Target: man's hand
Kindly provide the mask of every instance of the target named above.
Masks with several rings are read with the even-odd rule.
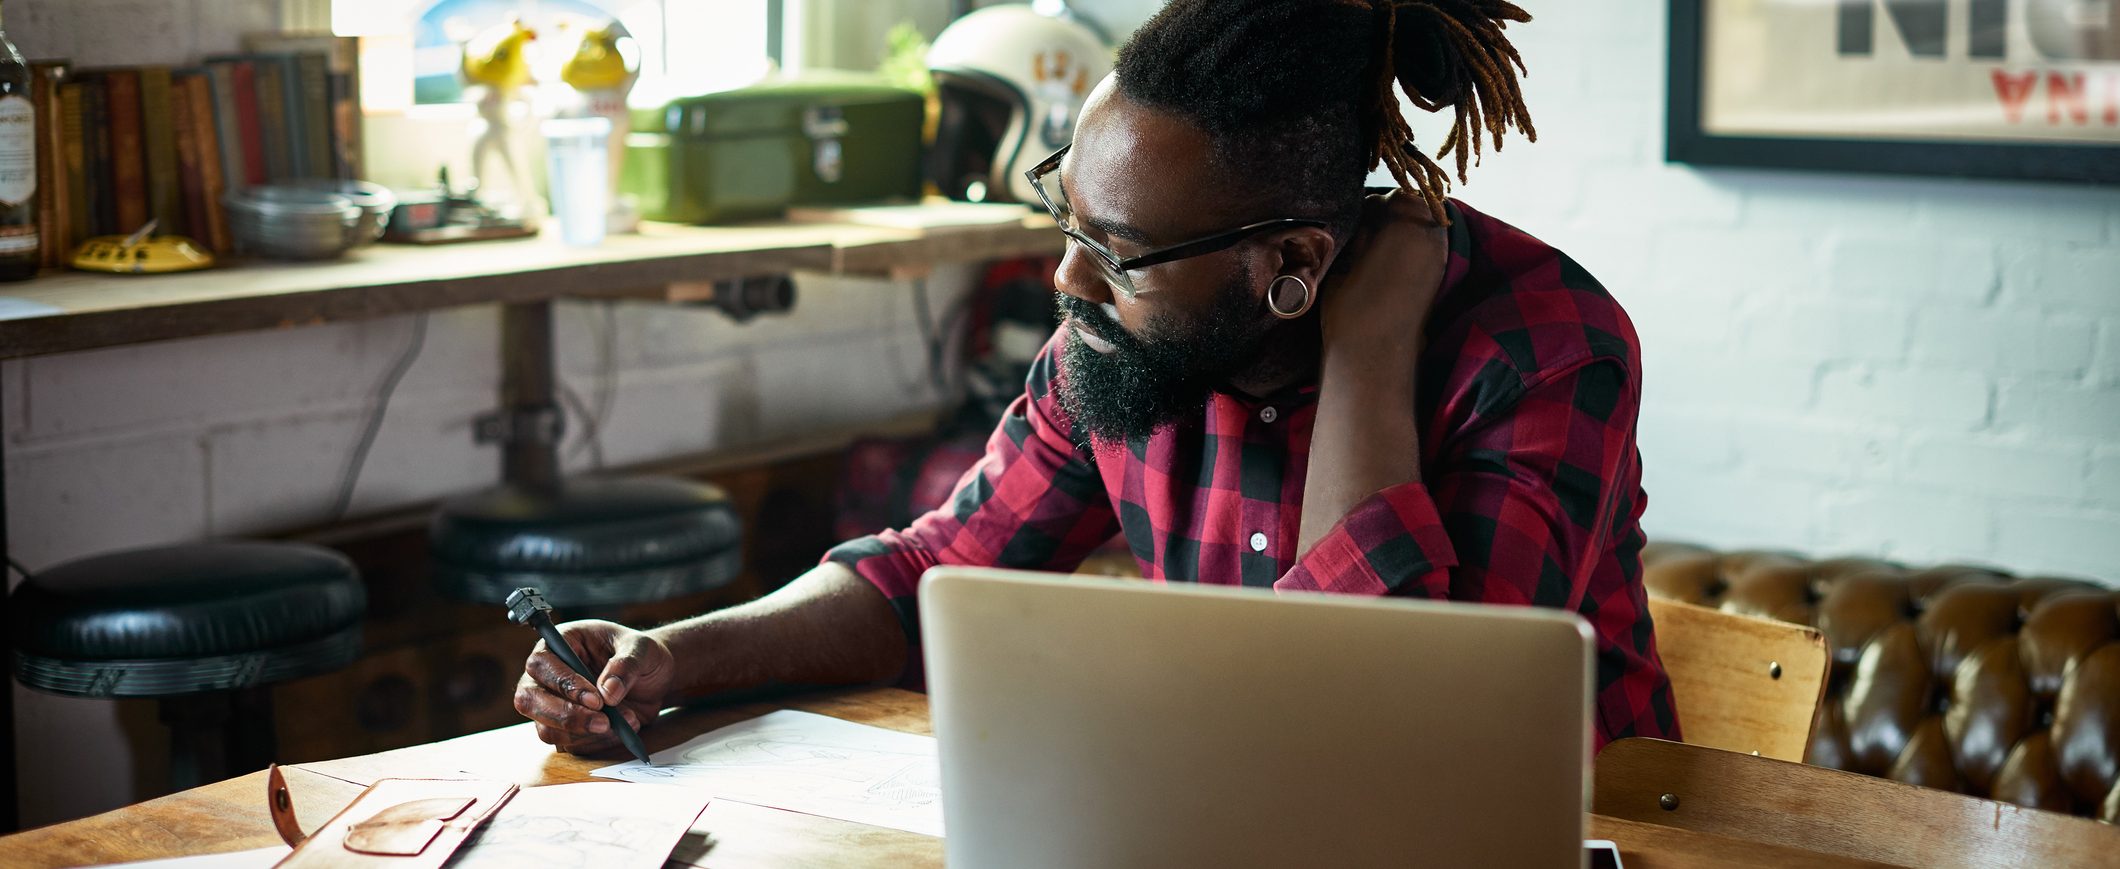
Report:
[[[1375,353],[1419,339],[1443,279],[1448,262],[1447,229],[1434,223],[1427,206],[1419,197],[1400,191],[1365,198],[1361,223],[1348,249],[1336,258],[1319,301],[1322,334],[1328,354],[1337,346]]]
[[[590,620],[565,623],[558,628],[584,664],[600,671],[593,683],[565,664],[540,641],[527,660],[514,697],[515,708],[534,722],[539,739],[574,754],[594,754],[620,746],[602,709],[613,704],[637,730],[650,726],[673,695],[675,666],[671,651],[654,636],[607,621]]]
[[[1415,395],[1418,359],[1425,346],[1425,327],[1448,267],[1448,230],[1433,223],[1425,203],[1401,191],[1365,200],[1362,224],[1348,250],[1337,258],[1322,296],[1320,388],[1304,490],[1297,551],[1303,555],[1354,507],[1379,490],[1420,480],[1420,448]]]
[[[827,562],[760,599],[643,632],[605,621],[576,621],[557,626],[584,664],[599,671],[595,680],[582,677],[540,644],[527,660],[515,694],[515,708],[534,722],[539,739],[571,753],[588,754],[614,750],[620,745],[601,709],[613,704],[637,730],[654,724],[665,707],[730,692],[769,686],[816,686],[879,683],[904,672],[909,651],[905,634],[888,600],[873,586],[842,565]]]

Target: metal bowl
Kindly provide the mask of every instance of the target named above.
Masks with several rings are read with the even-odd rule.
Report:
[[[372,243],[382,238],[397,202],[395,194],[383,185],[365,181],[321,178],[312,178],[284,182],[283,186],[331,192],[347,197],[362,213],[359,223],[354,231],[357,247]]]
[[[287,185],[246,187],[227,194],[223,200],[238,247],[246,252],[268,257],[292,259],[323,259],[337,257],[366,240],[360,234],[364,212],[350,197],[336,192]]]

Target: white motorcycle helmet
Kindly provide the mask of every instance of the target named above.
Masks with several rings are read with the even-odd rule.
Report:
[[[953,22],[934,40],[927,61],[938,91],[941,111],[927,174],[943,195],[957,200],[1038,203],[1023,172],[1071,141],[1076,119],[1091,88],[1112,71],[1113,51],[1093,30],[1078,21],[1045,15],[1026,5],[1002,5],[980,9]]]

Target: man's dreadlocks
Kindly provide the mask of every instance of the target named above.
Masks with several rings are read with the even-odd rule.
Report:
[[[1517,80],[1523,61],[1502,32],[1507,22],[1529,22],[1528,12],[1505,0],[1172,0],[1120,49],[1116,69],[1120,91],[1130,99],[1179,115],[1208,134],[1220,169],[1255,186],[1258,207],[1327,219],[1338,233],[1351,229],[1359,210],[1363,178],[1381,161],[1402,188],[1422,196],[1440,223],[1450,175],[1418,147],[1398,105],[1393,84],[1424,111],[1454,110],[1456,120],[1435,157],[1454,155],[1459,181],[1479,158],[1483,129],[1498,151],[1511,125],[1536,138]]]

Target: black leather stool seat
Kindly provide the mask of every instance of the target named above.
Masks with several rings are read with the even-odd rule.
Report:
[[[303,543],[218,542],[133,549],[65,563],[22,582],[11,595],[8,617],[15,675],[25,686],[53,693],[97,697],[165,697],[252,687],[334,670],[358,658],[366,597],[354,566],[337,552]]]
[[[556,492],[504,486],[445,503],[431,522],[430,539],[438,587],[452,598],[499,606],[516,587],[537,586],[554,606],[603,607],[662,600],[724,586],[741,572],[739,519],[723,491],[711,485],[671,478],[567,479]]]

